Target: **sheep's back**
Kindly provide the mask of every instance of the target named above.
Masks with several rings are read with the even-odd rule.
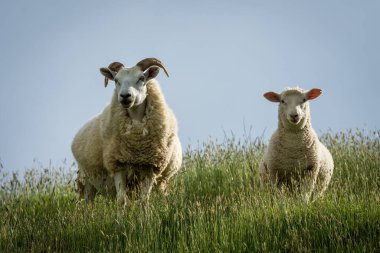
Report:
[[[90,170],[94,168],[99,168],[103,167],[102,154],[102,139],[100,133],[100,127],[101,114],[88,122],[81,128],[74,138],[72,145],[72,151],[74,156],[78,163],[81,168],[86,170]]]

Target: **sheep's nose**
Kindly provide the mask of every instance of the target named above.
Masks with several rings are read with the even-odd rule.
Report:
[[[124,99],[130,98],[131,96],[131,94],[129,93],[125,93],[127,94],[120,94],[120,96]]]
[[[293,119],[297,119],[298,118],[298,114],[292,114],[289,116]]]

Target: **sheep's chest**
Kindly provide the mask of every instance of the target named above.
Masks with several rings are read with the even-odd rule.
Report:
[[[168,156],[167,153],[169,149],[170,136],[168,136],[166,127],[164,125],[156,124],[153,128],[149,124],[139,123],[133,123],[125,128],[123,136],[123,140],[119,149],[120,157],[119,161],[124,163],[137,164],[149,164],[155,167],[161,167],[167,163]]]
[[[286,152],[286,156],[280,154],[285,152],[280,152],[279,151],[278,156],[274,156],[272,160],[271,167],[276,168],[276,170],[280,171],[293,172],[301,171],[307,168],[310,163],[310,156],[309,156],[303,152],[298,152],[301,150],[292,150],[288,149],[287,151],[292,151],[290,152]]]
[[[315,148],[315,145],[311,145],[305,141],[301,141],[296,138],[291,138],[286,141],[282,142],[277,145],[273,145],[274,152],[271,153],[271,159],[269,159],[270,163],[267,165],[271,168],[272,175],[276,175],[279,180],[283,179],[287,179],[292,176],[294,180],[304,176],[310,171],[314,169],[313,164],[314,166],[317,160]]]

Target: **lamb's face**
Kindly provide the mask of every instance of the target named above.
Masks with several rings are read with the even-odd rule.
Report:
[[[281,95],[280,105],[280,110],[279,110],[282,115],[290,124],[297,125],[302,121],[304,121],[308,114],[308,103],[307,101],[306,94],[300,92],[287,94],[287,92],[283,92]]]
[[[284,126],[289,126],[299,128],[303,128],[307,121],[310,116],[308,100],[316,99],[321,93],[321,89],[312,89],[307,92],[303,92],[303,90],[299,88],[288,88],[280,94],[273,92],[268,92],[264,94],[265,98],[272,102],[279,102],[279,119]]]
[[[146,78],[143,72],[137,67],[130,68],[124,68],[119,71],[116,75],[114,79],[116,92],[118,96],[118,100],[124,108],[131,108],[138,105],[142,104],[146,98],[147,94],[146,82]]]

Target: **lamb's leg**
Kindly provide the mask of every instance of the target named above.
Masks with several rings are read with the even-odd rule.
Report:
[[[124,206],[126,203],[126,177],[127,172],[126,170],[122,170],[114,173],[114,179],[116,190],[117,201],[119,205],[124,207]]]
[[[166,196],[167,194],[166,187],[167,189],[167,180],[162,178],[160,178],[157,183],[157,188],[158,190],[161,194]]]
[[[301,185],[301,192],[303,193],[303,197],[306,204],[308,204],[312,199],[312,195],[314,191],[319,171],[319,165],[317,166],[308,166],[307,169],[305,177],[302,184]]]
[[[317,198],[321,197],[327,188],[331,178],[331,176],[326,175],[327,173],[321,169],[320,169],[316,182],[315,188],[313,192],[313,200],[317,199]]]
[[[140,198],[143,205],[148,204],[150,194],[153,186],[155,182],[155,179],[156,177],[154,172],[153,169],[150,169],[145,172],[142,180],[139,185],[140,191]]]

